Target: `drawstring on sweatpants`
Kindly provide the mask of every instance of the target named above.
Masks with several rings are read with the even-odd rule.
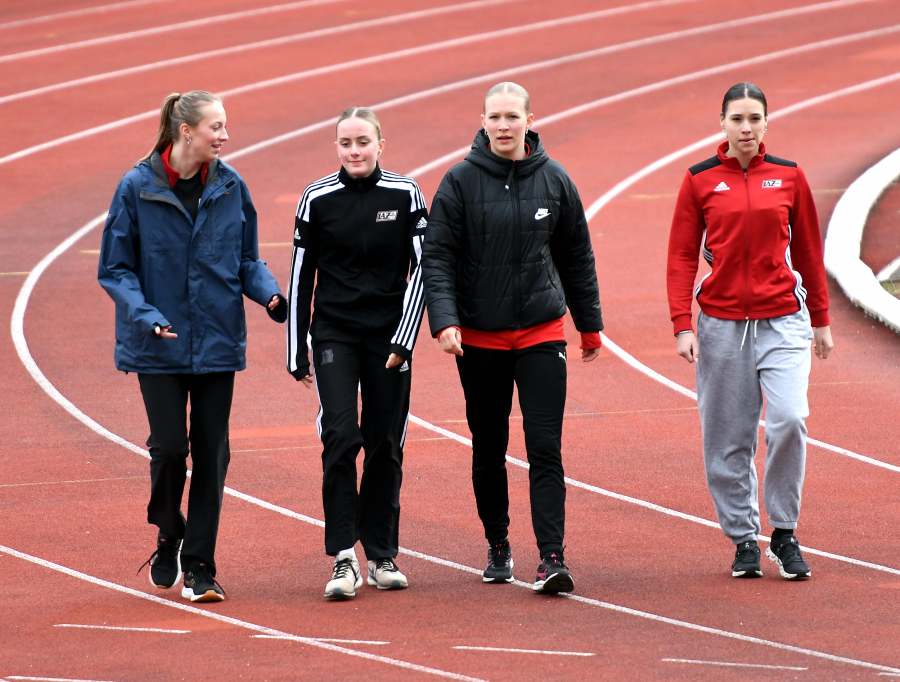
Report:
[[[740,349],[742,352],[745,342],[750,322],[750,318],[747,318],[742,338],[742,341]],[[753,321],[754,323],[754,342],[757,338],[758,328],[759,319]]]

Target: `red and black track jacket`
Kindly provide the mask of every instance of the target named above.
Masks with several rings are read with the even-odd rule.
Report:
[[[719,146],[717,155],[691,167],[686,173],[678,197],[669,239],[667,280],[670,311],[675,333],[691,329],[691,296],[695,295],[702,310],[712,317],[737,320],[770,318],[795,313],[806,303],[814,327],[829,325],[829,302],[823,259],[823,248],[813,196],[803,171],[795,163],[766,154],[764,144],[745,171],[737,159],[724,156],[729,147],[726,142]],[[694,288],[700,250],[712,269]]]

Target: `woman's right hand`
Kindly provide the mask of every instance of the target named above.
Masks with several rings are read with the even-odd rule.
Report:
[[[695,362],[699,357],[699,350],[696,336],[693,331],[677,334],[677,353],[691,363]]]
[[[460,330],[454,327],[448,327],[441,332],[438,339],[442,349],[447,353],[459,356],[463,356],[463,351],[461,347],[461,335]]]
[[[168,325],[164,327],[157,326],[154,331],[157,337],[162,338],[177,338],[177,334],[171,332],[171,325]]]
[[[304,385],[307,389],[309,389],[313,383],[313,379],[312,375],[305,375],[307,376],[301,378],[300,380]]]

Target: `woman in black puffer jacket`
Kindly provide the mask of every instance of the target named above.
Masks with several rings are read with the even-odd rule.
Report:
[[[537,134],[529,130],[533,121],[528,93],[519,85],[506,82],[489,89],[484,102],[483,124],[466,159],[446,172],[435,197],[423,247],[423,276],[431,331],[446,352],[455,354],[465,396],[467,420],[473,436],[473,484],[479,513],[490,546],[484,582],[511,583],[513,563],[508,537],[508,486],[505,462],[514,383],[518,389],[528,458],[533,525],[541,560],[533,590],[539,593],[571,592],[575,583],[563,560],[565,486],[561,455],[561,435],[566,392],[566,357],[563,318],[568,307],[581,337],[582,361],[591,361],[599,355],[602,322],[595,265],[587,222],[577,189],[563,167],[548,157]]]

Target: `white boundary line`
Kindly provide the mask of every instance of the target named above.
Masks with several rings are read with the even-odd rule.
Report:
[[[323,642],[368,645],[389,645],[391,642],[383,641],[361,640],[345,639],[323,638],[315,638],[319,641]],[[302,641],[303,638],[300,638],[292,636],[277,636],[260,634],[251,636],[255,638],[295,641]]]
[[[0,550],[18,558],[90,583],[151,602],[262,634],[289,638],[307,645],[327,650],[415,671],[466,682],[485,682],[484,680],[421,665],[343,647],[310,637],[302,637],[220,614],[216,612],[169,600],[116,584],[64,566],[0,545]],[[893,668],[879,666],[879,669],[893,672]],[[7,676],[8,679],[35,679],[21,677]]]
[[[475,680],[469,677],[425,667],[329,644],[320,639],[297,636],[180,603],[128,588],[0,545],[0,550],[21,559],[86,581],[104,587],[160,604],[279,638],[288,639],[350,655],[459,680]],[[620,613],[693,631],[796,653],[834,662],[870,669],[900,674],[900,669],[786,644],[670,618],[577,595],[561,593],[561,597]],[[482,571],[471,567],[417,552],[401,549],[401,553],[420,558],[427,561],[480,576]],[[517,580],[513,584],[531,590],[532,584]]]
[[[723,22],[609,46],[568,56],[510,68],[426,90],[372,106],[381,109],[493,80],[521,72],[530,73],[534,71],[620,51],[723,30],[756,22],[768,22],[790,16],[831,9],[873,0],[835,0],[830,2],[750,17],[744,20]],[[416,55],[478,41],[530,32],[569,21],[568,17],[562,19],[510,28],[384,54],[304,71],[219,92],[222,98],[297,81],[314,76],[381,62],[391,59]],[[158,110],[154,109],[42,143],[0,157],[0,165],[26,157],[47,149],[55,149],[62,144],[79,140],[158,116]],[[286,141],[333,124],[333,119],[309,125],[264,142],[252,145],[235,153],[245,153]],[[603,11],[609,12],[631,11],[655,4],[650,2]],[[685,0],[656,0],[656,2],[673,2]],[[579,22],[587,15],[577,15]],[[229,48],[232,52],[237,48]]]
[[[0,30],[31,24],[44,22],[90,14],[100,14],[119,9],[135,6],[157,3],[170,0],[132,0],[128,2],[123,2],[87,8],[54,14],[41,16],[20,20],[0,24]]]
[[[900,269],[900,256],[883,269],[876,275],[876,279],[880,282],[885,282],[890,281],[893,276],[897,274]]]
[[[498,652],[521,653],[532,654],[553,655],[583,657],[592,657],[596,655],[595,653],[579,652],[554,651],[550,650],[537,650],[513,648],[490,647],[480,646],[467,646],[461,645],[451,647],[457,650],[466,650],[481,651]]]
[[[0,98],[0,103],[66,88],[113,78],[220,56],[230,56],[249,51],[289,44],[342,33],[361,30],[460,11],[508,3],[515,0],[472,0],[461,4],[444,6],[335,26],[197,53],[81,78],[14,94]],[[522,28],[536,30],[555,27],[654,7],[695,2],[700,0],[650,0],[635,5],[623,6],[576,15],[547,20],[524,26],[518,26],[424,45],[427,51],[466,44],[483,36],[496,37],[520,33]],[[154,32],[165,32],[172,27],[161,27],[131,34],[122,34],[128,37]],[[875,2],[880,0],[841,0],[850,3]],[[20,55],[0,56],[0,63]],[[365,60],[352,60],[351,64],[366,63]],[[66,46],[61,46],[45,50],[58,51]],[[343,0],[317,0],[317,2],[337,2]],[[389,54],[403,55],[404,51]],[[28,56],[37,52],[19,54]],[[180,28],[188,24],[174,25]],[[196,22],[187,22],[192,25]]]
[[[140,632],[166,633],[177,634],[186,634],[192,632],[189,630],[152,628],[114,626],[77,624],[56,624],[53,626],[58,628],[91,629],[117,631]]]
[[[805,667],[782,666],[746,663],[721,662],[685,659],[664,658],[660,661],[667,662],[719,666],[749,668],[782,670],[805,671],[809,669]]]
[[[869,214],[881,196],[900,176],[900,148],[871,167],[849,186],[836,205],[830,219],[825,242],[825,266],[852,302],[896,332],[900,332],[900,300],[885,290],[880,283],[881,276],[887,279],[900,264],[900,259],[895,260],[876,277],[868,266],[860,260],[862,238]]]

